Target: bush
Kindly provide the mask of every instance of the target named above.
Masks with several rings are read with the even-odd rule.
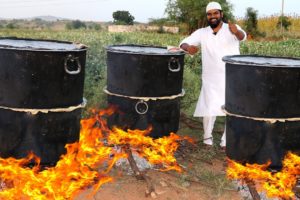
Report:
[[[75,21],[68,22],[66,25],[66,29],[70,30],[73,29],[85,29],[87,28],[85,23],[79,20],[75,20]]]
[[[6,26],[6,28],[11,29],[15,29],[19,27],[14,23],[8,23]]]
[[[285,30],[289,30],[288,29],[291,24],[291,23],[290,19],[286,16],[280,16],[277,23],[277,28],[281,28],[281,25]]]
[[[157,32],[158,33],[164,33],[165,32],[163,28],[163,26],[159,26],[159,28]]]
[[[101,30],[101,25],[100,25],[96,23],[92,23],[88,25],[88,29],[96,30],[98,30],[96,31]]]

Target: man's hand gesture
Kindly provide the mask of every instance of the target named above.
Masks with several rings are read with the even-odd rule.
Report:
[[[236,25],[232,23],[230,22],[232,21],[228,21],[229,31],[230,29],[231,33],[233,33],[235,36],[237,34],[238,30]]]

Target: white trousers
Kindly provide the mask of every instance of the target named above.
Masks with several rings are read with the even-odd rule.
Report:
[[[210,116],[208,117],[203,117],[203,125],[204,133],[203,140],[204,138],[204,143],[208,145],[213,145],[213,139],[212,132],[214,127],[215,119],[216,121],[216,116]],[[225,147],[226,145],[226,126],[224,129],[224,132],[221,139],[220,145],[221,147]]]

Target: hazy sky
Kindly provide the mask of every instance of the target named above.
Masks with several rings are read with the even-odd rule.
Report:
[[[117,10],[127,10],[134,16],[136,21],[143,22],[147,22],[149,18],[159,18],[164,17],[164,12],[168,0],[0,0],[0,18],[24,18],[45,15],[49,15],[66,18],[83,20],[106,21],[112,21],[112,13]],[[234,5],[234,15],[238,17],[243,17],[247,7],[252,7],[258,11],[259,16],[266,16],[274,14],[279,14],[281,11],[282,0],[228,0]],[[295,14],[300,15],[300,0],[284,0],[284,13]]]

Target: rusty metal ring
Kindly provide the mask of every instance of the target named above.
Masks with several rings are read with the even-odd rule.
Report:
[[[171,57],[168,63],[168,69],[172,72],[179,72],[181,69],[181,65],[178,58],[172,57]],[[176,63],[177,64],[176,68],[173,68],[171,63]]]
[[[135,106],[135,110],[137,113],[143,115],[141,114],[146,114],[148,112],[148,108],[149,108],[147,103],[145,101],[141,100],[137,102]]]
[[[74,56],[70,54],[65,58],[64,62],[64,66],[65,72],[71,75],[75,75],[80,73],[81,71],[81,65],[78,57],[74,57]],[[69,60],[71,62],[76,62],[77,66],[77,69],[75,70],[69,70],[68,68],[68,64]]]

